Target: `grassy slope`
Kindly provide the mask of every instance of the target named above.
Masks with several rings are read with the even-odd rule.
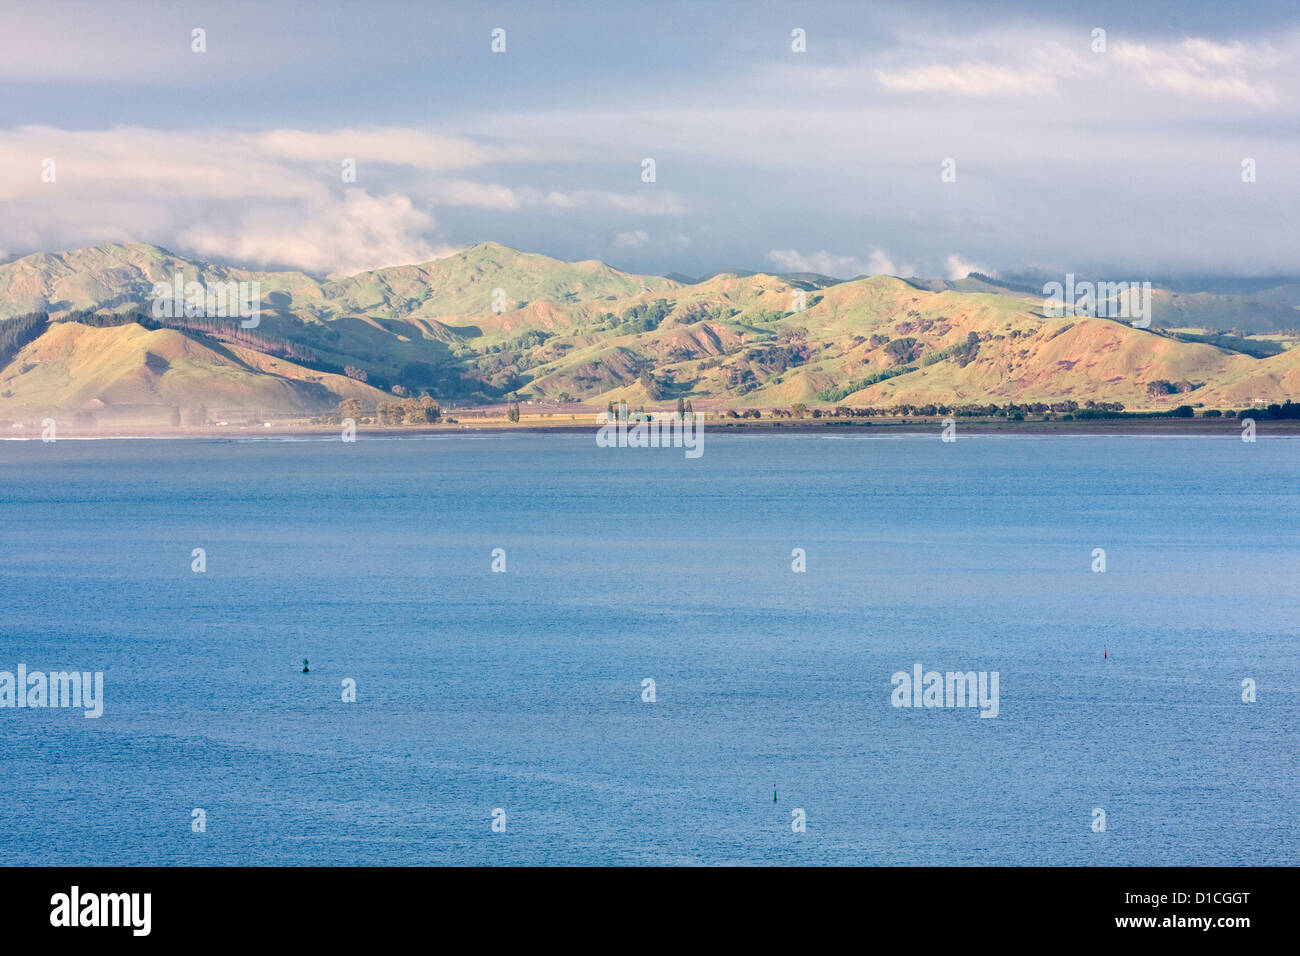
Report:
[[[19,419],[60,411],[85,409],[100,412],[109,407],[137,411],[206,408],[219,415],[266,413],[317,414],[334,408],[342,397],[356,397],[368,402],[384,399],[383,393],[342,376],[319,373],[248,349],[204,343],[173,329],[148,330],[134,324],[99,329],[69,322],[53,324],[40,338],[28,344],[0,374],[0,417]]]
[[[0,266],[0,317],[41,309],[148,307],[153,284],[177,273],[207,281],[259,281],[265,309],[259,331],[307,348],[321,366],[357,365],[377,381],[397,383],[416,365],[437,369],[434,395],[485,394],[522,373],[521,396],[652,403],[638,377],[650,370],[662,404],[680,396],[705,403],[763,407],[818,402],[818,393],[908,366],[916,370],[859,389],[835,402],[850,405],[1116,400],[1133,409],[1203,401],[1209,407],[1238,407],[1255,399],[1275,401],[1300,395],[1300,350],[1260,359],[1102,319],[1044,319],[1040,299],[973,279],[926,283],[878,276],[825,286],[770,275],[722,273],[696,284],[627,274],[595,261],[567,263],[485,242],[442,259],[322,282],[301,273],[261,273],[187,261],[154,246],[131,244],[31,256]],[[99,403],[227,406],[233,409],[318,410],[348,394],[372,403],[386,396],[351,380],[171,330],[149,332],[137,326],[77,332],[59,323],[0,371],[0,415],[52,405],[69,411]],[[1156,291],[1156,312],[1214,327],[1232,327],[1253,307],[1235,297],[1178,295]],[[619,319],[629,308],[666,298],[672,309],[656,330],[630,333]],[[1149,399],[1146,384],[1159,379],[1207,384],[1192,393]],[[921,358],[963,345],[975,333],[979,354],[967,365],[952,357],[924,366]],[[1261,321],[1282,322],[1294,311],[1277,302]],[[543,331],[546,340],[515,349],[521,332]],[[913,355],[902,357],[888,341],[914,338]],[[807,289],[807,311],[794,312],[796,288]],[[504,291],[505,312],[491,308],[496,289]]]

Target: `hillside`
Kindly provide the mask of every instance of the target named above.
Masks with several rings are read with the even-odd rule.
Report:
[[[699,407],[871,406],[1102,403],[1153,411],[1185,404],[1230,408],[1300,396],[1300,354],[1291,335],[1264,340],[1190,335],[1181,329],[1295,328],[1300,322],[1279,285],[1266,303],[1244,295],[1153,291],[1153,328],[1146,330],[1103,318],[1046,318],[1041,297],[982,275],[946,281],[870,276],[841,283],[813,274],[718,273],[700,281],[628,274],[596,261],[568,263],[486,242],[440,259],[326,281],[299,272],[257,272],[190,260],[146,244],[106,245],[64,253],[31,255],[0,265],[0,419],[26,423],[52,413],[101,420],[329,415],[346,397],[367,406],[425,393],[456,406],[501,402],[510,395],[550,402],[665,404],[686,398]],[[263,309],[258,327],[242,331],[235,321],[154,317],[152,288],[178,274],[188,282],[259,282]]]
[[[71,322],[53,324],[47,332],[21,350],[0,373],[0,416],[20,421],[58,412],[92,413],[97,421],[151,421],[162,423],[177,414],[187,423],[208,409],[224,414],[291,413],[310,416],[334,409],[341,398],[353,397],[369,403],[387,398],[383,392],[342,376],[318,373],[250,349],[203,342],[172,329],[146,330],[136,323],[100,329]]]

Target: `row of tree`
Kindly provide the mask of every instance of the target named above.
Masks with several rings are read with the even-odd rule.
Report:
[[[887,407],[852,407],[840,405],[832,409],[810,408],[804,403],[795,403],[787,409],[773,408],[768,410],[769,417],[786,419],[859,418],[897,418],[946,416],[976,418],[1008,418],[1022,420],[1031,415],[1045,417],[1058,415],[1067,420],[1167,417],[1188,418],[1195,417],[1196,409],[1188,404],[1166,411],[1127,412],[1123,403],[1088,401],[1082,404],[1071,400],[1053,403],[966,404],[958,406],[942,404],[899,404]],[[1252,417],[1258,420],[1283,420],[1300,418],[1300,403],[1287,401],[1238,411],[1209,409],[1200,414],[1206,418]],[[728,410],[722,414],[730,419],[761,418],[761,412],[756,408],[742,411]]]
[[[362,402],[355,398],[345,399],[339,403],[338,409],[340,421],[351,419],[355,423],[376,423],[382,425],[419,425],[436,423],[442,419],[442,409],[431,396],[426,395],[419,398],[409,397],[397,402],[379,402],[372,415],[367,415]]]
[[[1223,413],[1227,417],[1233,417],[1238,414],[1242,417],[1250,417],[1260,420],[1291,420],[1300,419],[1300,403],[1288,400],[1282,403],[1273,403],[1263,407],[1244,409],[1239,414],[1230,411]],[[1206,412],[1205,417],[1212,417],[1210,412]]]

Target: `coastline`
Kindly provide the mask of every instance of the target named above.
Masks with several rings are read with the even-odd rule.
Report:
[[[1159,418],[1155,419],[1100,419],[1084,421],[1023,421],[956,420],[957,434],[1042,437],[1120,436],[1143,437],[1202,437],[1241,438],[1240,418],[1215,420]],[[57,440],[144,440],[311,439],[326,440],[340,436],[340,425],[284,424],[176,428],[60,429]],[[744,420],[704,421],[702,428],[712,434],[760,435],[783,434],[826,434],[936,435],[944,428],[942,417],[898,420]],[[358,425],[357,439],[462,435],[525,434],[594,434],[599,427],[594,420],[587,422],[460,423],[404,426]],[[1300,420],[1257,420],[1256,435],[1279,437],[1300,436]],[[41,431],[34,427],[19,434],[0,435],[0,441],[42,441]]]

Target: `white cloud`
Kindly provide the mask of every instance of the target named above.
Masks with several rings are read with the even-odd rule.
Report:
[[[904,37],[897,48],[884,54],[884,64],[872,71],[877,82],[889,92],[949,93],[965,97],[1038,96],[1057,93],[1062,80],[1100,73],[1099,65],[1085,56],[1086,47],[1062,41],[1059,34],[1037,29],[1001,30],[996,32],[964,35]]]
[[[640,230],[635,231],[621,232],[615,238],[614,245],[624,248],[629,248],[643,246],[649,243],[650,237],[647,232]]]
[[[360,169],[367,162],[409,165],[422,170],[451,170],[504,162],[523,162],[540,158],[535,151],[520,147],[502,147],[488,146],[463,137],[443,136],[404,126],[331,130],[327,132],[281,129],[254,135],[250,138],[268,155],[303,162],[328,162],[337,166],[344,156],[355,159]]]
[[[1221,12],[1198,19],[1200,35],[1188,37],[1157,17],[1110,23],[1108,54],[1090,51],[1091,21],[1045,12],[1024,16],[962,10],[922,19],[887,6],[879,18],[821,37],[813,58],[788,55],[781,42],[738,60],[720,56],[684,71],[675,46],[639,74],[584,88],[580,62],[545,96],[513,96],[499,57],[436,77],[426,71],[428,50],[397,37],[418,77],[389,68],[379,79],[346,66],[367,16],[345,31],[309,17],[276,63],[286,85],[254,98],[247,92],[288,30],[239,35],[213,18],[205,57],[187,52],[188,24],[161,16],[130,23],[77,6],[77,15],[17,14],[5,22],[11,49],[0,70],[18,86],[0,110],[15,121],[144,124],[77,130],[32,125],[0,129],[0,246],[16,254],[128,239],[156,242],[186,254],[183,241],[331,272],[394,256],[422,258],[449,239],[496,238],[539,251],[579,256],[614,248],[618,233],[654,229],[653,242],[617,246],[639,271],[698,271],[718,266],[751,266],[773,247],[768,262],[844,276],[866,273],[953,275],[985,262],[1011,269],[1031,262],[1080,268],[1082,260],[1134,263],[1136,267],[1293,271],[1300,245],[1293,221],[1300,43],[1296,17],[1249,18]],[[339,128],[286,128],[286,117],[342,117]],[[1243,156],[1259,160],[1260,181],[1247,187],[1239,179]],[[640,183],[640,157],[657,157],[661,182]],[[960,182],[940,185],[939,161],[957,158]],[[58,161],[58,183],[41,183],[40,160]],[[343,158],[357,160],[357,183],[339,181]],[[372,217],[385,207],[395,222],[386,232]],[[910,262],[861,242],[871,236]],[[376,103],[374,128],[357,102]],[[673,234],[696,236],[689,256]],[[357,254],[352,244],[373,244],[376,256]]]
[[[977,272],[987,275],[996,275],[996,271],[990,268],[968,260],[956,253],[945,257],[943,262],[946,277],[953,280],[964,278],[972,272]]]
[[[1189,37],[1178,42],[1140,41],[1112,37],[1109,53],[1091,53],[1085,33],[1076,40],[1063,39],[1059,31],[1001,29],[995,33],[959,37],[917,38],[886,56],[887,64],[872,71],[882,87],[893,93],[945,93],[968,97],[1035,96],[1060,93],[1065,82],[1076,80],[1087,83],[1088,96],[1115,96],[1117,90],[1150,88],[1198,98],[1246,102],[1260,107],[1276,105],[1279,99],[1273,81],[1258,76],[1286,66],[1294,78],[1295,37],[1282,38],[1283,47],[1232,41],[1218,42],[1202,37]],[[846,86],[843,74],[853,69],[831,69],[834,87]],[[1137,105],[1127,99],[1129,109]]]
[[[0,132],[0,166],[16,173],[0,179],[0,198],[9,205],[0,227],[0,242],[53,250],[100,241],[151,241],[185,252],[252,265],[288,266],[319,273],[344,272],[431,259],[444,245],[435,238],[435,217],[400,190],[385,190],[375,164],[417,164],[424,169],[458,167],[487,160],[468,141],[394,129],[308,134],[280,130],[259,134],[220,134],[205,130],[173,132],[137,127],[79,131],[29,126]],[[488,184],[453,182],[447,189],[453,196],[483,204],[509,202],[499,189]],[[343,147],[359,158],[357,185],[345,185],[340,174]],[[43,182],[40,174],[43,158],[55,160],[55,182]]]
[[[1117,61],[1129,67],[1135,76],[1148,86],[1186,96],[1239,101],[1262,107],[1276,105],[1279,96],[1272,84],[1266,81],[1252,80],[1246,68],[1267,69],[1277,66],[1283,59],[1274,49],[1265,46],[1249,47],[1240,42],[1220,44],[1201,38],[1189,38],[1177,46],[1158,46],[1123,42],[1115,44],[1113,54]]]
[[[473,140],[396,127],[318,131],[278,129],[257,133],[232,133],[207,129],[174,131],[132,126],[95,130],[65,130],[41,125],[0,130],[0,167],[11,173],[0,178],[0,200],[7,203],[0,225],[0,243],[24,250],[54,250],[103,241],[148,241],[208,257],[252,265],[292,267],[318,273],[340,273],[430,259],[446,247],[437,237],[433,208],[439,204],[505,211],[532,209],[582,214],[608,212],[655,216],[680,214],[683,205],[672,192],[658,188],[642,194],[594,189],[563,191],[430,175],[492,164],[531,162],[541,154],[532,149],[483,145]],[[356,182],[343,182],[343,160],[354,160]],[[54,159],[54,182],[42,182],[43,160]]]
[[[521,190],[525,202],[530,205],[543,206],[557,210],[602,210],[641,215],[675,216],[683,214],[686,210],[681,200],[672,192],[654,187],[647,187],[647,192],[641,194],[616,192],[598,189],[586,189],[570,191],[554,190],[543,192],[536,190]]]
[[[310,272],[343,274],[431,260],[450,251],[445,245],[435,246],[423,237],[433,232],[434,221],[431,215],[414,208],[407,197],[398,195],[372,197],[363,191],[350,191],[340,201],[333,199],[310,204],[297,219],[263,208],[253,209],[235,224],[198,226],[180,233],[178,242],[206,257],[259,265],[292,265]]]
[[[14,172],[0,179],[0,199],[39,195],[49,199],[53,191],[39,177],[41,160],[48,157],[57,160],[57,196],[119,193],[214,198],[311,196],[321,184],[340,184],[343,160],[355,160],[357,185],[365,186],[395,166],[411,166],[422,171],[449,171],[494,163],[531,161],[537,154],[530,150],[481,147],[464,138],[439,136],[412,129],[383,128],[315,133],[281,129],[258,134],[232,133],[208,129],[175,131],[125,125],[104,130],[69,130],[33,125],[0,131],[0,165]],[[483,189],[503,189],[485,184],[473,184]],[[31,176],[20,175],[23,168],[33,171]]]
[[[942,275],[949,279],[965,278],[970,272],[979,272],[988,275],[996,275],[996,270],[968,259],[958,254],[950,254],[942,259],[941,266],[931,262],[929,269],[910,262],[899,260],[880,247],[873,247],[865,257],[833,254],[824,250],[806,254],[792,249],[770,251],[766,259],[775,265],[780,272],[813,272],[837,278],[850,278],[860,275],[889,275],[903,277]]]
[[[782,273],[803,272],[813,272],[836,278],[850,278],[860,275],[883,275],[910,276],[916,273],[911,265],[897,262],[882,249],[874,247],[866,258],[836,255],[823,250],[807,254],[792,249],[771,251],[766,256]]]
[[[1053,73],[1037,68],[1012,68],[988,64],[969,63],[957,65],[938,64],[902,71],[875,70],[879,81],[888,89],[901,92],[943,92],[972,96],[1041,94],[1055,91],[1057,77]]]
[[[519,196],[515,190],[507,186],[494,183],[482,183],[466,180],[457,180],[436,185],[431,191],[435,201],[446,205],[474,207],[498,210],[518,210],[522,204]]]

